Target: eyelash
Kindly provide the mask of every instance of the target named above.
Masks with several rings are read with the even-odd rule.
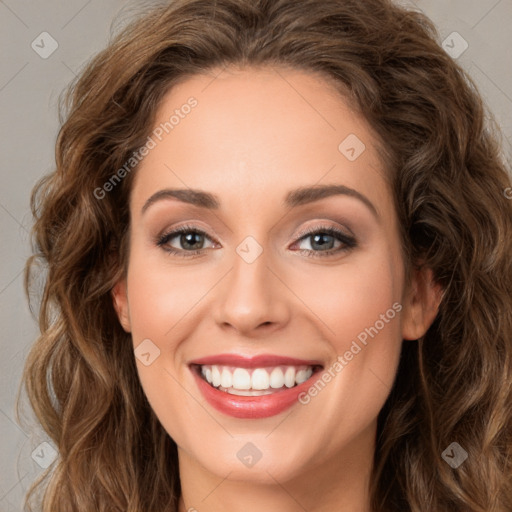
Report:
[[[322,234],[335,237],[338,241],[342,242],[343,246],[337,248],[324,251],[316,251],[308,249],[301,249],[297,251],[301,254],[307,254],[313,257],[327,257],[337,253],[346,252],[356,247],[357,243],[355,238],[344,233],[336,228],[324,226],[319,226],[312,230],[308,230],[301,232],[298,236],[297,242],[317,234]],[[200,249],[189,251],[179,250],[172,248],[166,247],[167,243],[178,235],[194,233],[210,238],[205,232],[192,226],[185,225],[168,232],[161,235],[156,239],[156,244],[168,253],[178,257],[189,258],[198,256],[206,249]]]

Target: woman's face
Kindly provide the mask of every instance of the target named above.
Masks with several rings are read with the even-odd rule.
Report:
[[[260,482],[282,482],[307,475],[314,468],[329,467],[332,475],[349,461],[351,470],[366,469],[373,453],[377,416],[386,399],[395,377],[402,340],[415,338],[412,306],[408,302],[397,220],[391,195],[369,127],[329,85],[314,75],[291,70],[250,69],[223,72],[216,76],[196,76],[173,88],[162,104],[132,188],[130,246],[127,278],[114,289],[115,304],[124,328],[132,333],[139,377],[150,404],[164,427],[179,447],[180,470]]]

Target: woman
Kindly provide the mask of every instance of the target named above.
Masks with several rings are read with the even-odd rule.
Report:
[[[24,379],[34,411],[60,451],[44,497],[43,510],[175,511],[294,510],[386,511],[512,511],[511,466],[511,371],[512,299],[510,178],[500,156],[497,136],[484,122],[484,106],[471,81],[437,43],[435,29],[425,17],[382,0],[217,0],[181,0],[154,9],[129,27],[89,64],[69,93],[67,118],[57,139],[57,169],[37,186],[33,195],[36,253],[27,266],[27,283],[38,258],[48,267],[40,313],[41,334],[28,357]]]

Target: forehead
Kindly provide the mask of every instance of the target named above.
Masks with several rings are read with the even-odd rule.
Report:
[[[134,201],[140,202],[158,186],[175,186],[205,189],[222,195],[230,193],[247,199],[258,190],[270,197],[269,192],[297,186],[336,182],[366,191],[384,178],[382,163],[376,148],[378,141],[364,118],[354,112],[347,100],[327,81],[319,75],[303,71],[277,68],[248,68],[243,70],[215,70],[210,74],[193,76],[172,88],[164,98],[157,112],[152,136],[156,144],[140,164],[134,186]],[[377,187],[372,196],[384,193],[383,187]]]

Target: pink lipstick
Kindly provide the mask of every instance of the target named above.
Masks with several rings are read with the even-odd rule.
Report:
[[[270,417],[285,411],[297,402],[298,395],[310,386],[312,377],[324,367],[319,360],[309,360],[273,355],[243,356],[232,354],[219,354],[190,361],[189,365],[201,393],[209,404],[220,412],[236,418],[255,419]]]

